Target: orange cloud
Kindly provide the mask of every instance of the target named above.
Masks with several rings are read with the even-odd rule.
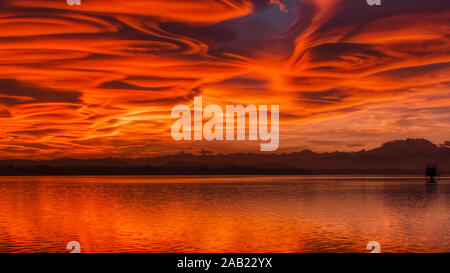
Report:
[[[391,1],[378,8],[344,0],[291,0],[139,1],[115,1],[84,0],[81,6],[68,6],[65,1],[4,0],[0,5],[0,150],[3,158],[105,157],[109,156],[140,157],[156,154],[205,149],[217,152],[257,152],[259,144],[251,142],[174,142],[170,136],[171,108],[180,103],[191,105],[194,97],[202,95],[206,104],[280,104],[280,152],[307,148],[319,151],[350,150],[374,147],[385,141],[405,137],[423,137],[439,144],[448,139],[449,87],[450,66],[448,17],[450,13],[449,1]]]

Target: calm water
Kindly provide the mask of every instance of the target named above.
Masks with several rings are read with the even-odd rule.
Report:
[[[423,178],[405,177],[381,177],[279,176],[260,177],[208,176],[204,177],[186,176],[129,176],[123,177],[94,176],[90,177],[0,177],[0,252],[66,252],[66,244],[70,241],[79,241],[83,252],[369,252],[366,248],[368,241],[379,241],[382,252],[450,252],[450,180],[442,179],[435,187],[427,186]]]

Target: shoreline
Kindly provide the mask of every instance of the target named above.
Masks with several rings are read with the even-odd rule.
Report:
[[[414,175],[426,177],[424,170],[410,170],[388,169],[371,169],[355,170],[347,169],[335,170],[322,169],[318,170],[296,169],[240,168],[217,168],[213,169],[207,168],[179,168],[175,169],[171,168],[141,167],[132,168],[114,167],[82,167],[84,166],[75,167],[5,167],[0,168],[0,176],[74,176],[97,175],[121,175],[125,176],[140,175],[228,175],[242,175],[246,176],[259,175],[309,175],[313,176],[326,175]],[[440,170],[440,176],[450,174],[450,172]]]

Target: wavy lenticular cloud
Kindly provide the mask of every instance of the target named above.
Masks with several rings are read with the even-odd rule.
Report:
[[[319,151],[350,150],[374,147],[388,140],[407,137],[425,137],[439,144],[447,140],[449,132],[450,88],[450,3],[444,0],[422,1],[383,1],[382,7],[370,7],[362,0],[288,0],[120,1],[82,0],[82,6],[68,6],[64,0],[3,0],[0,6],[0,150],[3,158],[103,157],[110,156],[139,157],[155,154],[204,149],[220,152],[258,151],[259,144],[251,142],[174,142],[170,136],[171,108],[180,103],[191,105],[195,96],[203,96],[204,103],[225,104],[280,104],[280,151],[291,151],[307,148]]]

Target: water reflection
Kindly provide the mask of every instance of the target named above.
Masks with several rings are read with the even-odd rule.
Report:
[[[433,182],[434,183],[426,183],[426,186],[427,192],[430,196],[434,196],[437,192],[437,183]]]
[[[178,177],[151,176],[142,177],[4,177],[0,178],[0,252],[38,251],[51,252],[65,252],[68,241],[80,241],[83,252],[368,252],[365,245],[370,241],[379,241],[383,252],[450,252],[448,227],[450,223],[449,196],[450,185],[446,179],[433,186],[425,184],[422,178],[354,177],[297,177],[293,176],[245,177],[196,177],[192,176]]]

